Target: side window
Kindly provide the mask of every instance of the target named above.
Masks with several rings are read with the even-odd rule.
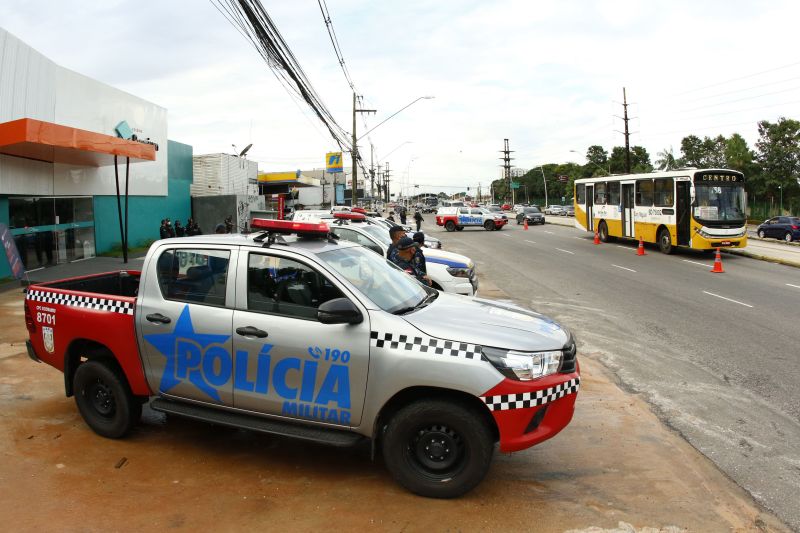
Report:
[[[344,240],[354,242],[371,250],[383,256],[383,248],[381,247],[369,238],[356,231],[350,229],[338,227],[332,228],[333,233],[337,235]]]
[[[606,188],[607,184],[604,182],[599,182],[595,184],[594,195],[595,193],[594,202],[595,205],[602,205],[606,204]]]
[[[583,205],[586,203],[585,195],[586,193],[586,189],[585,184],[576,184],[576,200],[578,204]]]
[[[162,295],[164,299],[219,306],[225,306],[226,284],[230,252],[221,250],[181,249],[170,249],[161,254],[157,262],[157,276]]]
[[[462,207],[458,209],[459,214],[469,214],[469,209],[464,207]]]
[[[481,210],[476,208],[471,209],[471,215],[477,215],[479,216],[483,214]]]
[[[620,202],[620,182],[608,182],[607,199],[607,204],[612,205],[619,206]]]
[[[673,190],[674,186],[672,178],[654,179],[654,205],[660,207],[672,207],[674,202]]]
[[[653,180],[649,179],[645,180],[638,180],[636,183],[636,206],[653,206]]]
[[[317,309],[320,304],[332,299],[343,297],[341,291],[315,270],[305,264],[286,258],[254,253],[250,253],[248,263],[247,296],[247,310],[268,313],[297,318],[316,319]]]
[[[341,227],[331,226],[331,232],[338,236],[341,239],[352,242],[358,242],[357,236],[356,232],[350,229]]]

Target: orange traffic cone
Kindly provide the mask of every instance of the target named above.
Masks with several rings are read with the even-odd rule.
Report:
[[[598,232],[596,229],[594,235],[594,240],[593,242],[595,245],[599,245],[601,241],[600,241]]]
[[[709,272],[716,273],[724,273],[724,270],[722,266],[720,249],[718,247],[716,250],[716,254],[714,264],[712,270]]]
[[[524,220],[524,230],[528,231],[527,230],[529,229],[528,220],[526,217]]]
[[[640,236],[640,238],[639,243],[637,251],[637,256],[642,256],[647,255],[645,251],[643,240]]]

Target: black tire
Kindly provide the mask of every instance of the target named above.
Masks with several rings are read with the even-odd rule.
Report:
[[[457,226],[456,229],[456,231],[463,231],[464,229],[464,227],[462,226]]]
[[[671,236],[668,229],[664,228],[658,233],[658,243],[659,249],[662,253],[667,254],[671,254],[674,249],[671,242]]]
[[[399,410],[390,420],[382,441],[382,450],[385,464],[397,482],[410,491],[421,496],[437,498],[456,498],[468,492],[480,483],[485,476],[491,463],[494,446],[492,434],[480,413],[455,402],[443,400],[429,400],[410,404]]]
[[[83,418],[92,430],[102,436],[115,439],[123,437],[131,430],[141,417],[142,405],[133,395],[125,378],[116,366],[99,360],[91,360],[81,364],[76,370],[73,380],[73,388],[77,406]]]
[[[787,231],[784,236],[784,240],[787,242],[792,242],[793,240],[793,238],[792,233]]]
[[[606,243],[611,242],[611,238],[609,235],[607,225],[605,221],[601,221],[598,226],[598,236],[601,242]]]
[[[495,227],[494,222],[490,220],[486,220],[483,225],[485,230],[487,231],[491,231],[495,229]]]
[[[517,217],[516,220],[517,225],[519,225],[523,222],[521,222],[521,218]]]
[[[759,238],[764,239],[765,237],[765,233],[763,229],[762,230],[758,230],[757,234]]]
[[[456,227],[455,223],[451,220],[450,220],[445,223],[445,227],[446,231],[451,232],[455,230],[457,228]]]

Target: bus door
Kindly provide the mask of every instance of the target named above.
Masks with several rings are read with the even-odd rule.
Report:
[[[586,184],[586,215],[587,219],[585,228],[586,227],[588,231],[594,231],[593,222],[593,201],[594,193],[593,191],[594,187],[590,184]]]
[[[691,228],[690,222],[691,216],[690,181],[676,181],[676,185],[677,191],[676,196],[677,200],[676,205],[677,243],[679,245],[690,246]]]
[[[622,220],[623,232],[623,237],[635,237],[634,204],[634,200],[635,196],[634,191],[634,183],[622,183],[622,211],[621,216]]]

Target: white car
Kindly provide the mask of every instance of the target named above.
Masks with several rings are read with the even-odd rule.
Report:
[[[554,215],[560,215],[564,211],[564,207],[560,205],[550,205],[544,210],[545,214]]]

